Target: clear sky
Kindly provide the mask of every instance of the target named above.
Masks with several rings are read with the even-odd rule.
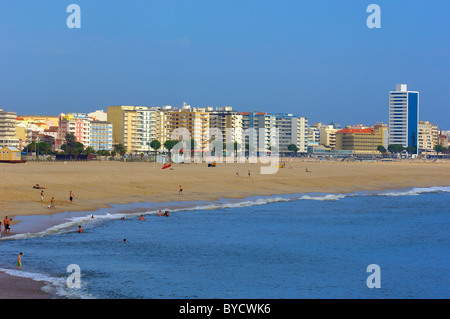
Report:
[[[407,83],[409,89],[420,91],[420,119],[430,121],[445,129],[450,129],[450,1],[446,0],[307,0],[130,0],[126,1],[108,0],[0,0],[0,108],[23,114],[56,115],[62,112],[89,112],[112,105],[180,106],[184,101],[193,106],[232,106],[235,110],[296,113],[308,117],[310,122],[371,125],[379,121],[388,122],[388,93],[398,83]],[[81,7],[81,29],[69,29],[66,24],[67,6],[73,2]],[[381,29],[369,29],[365,23],[369,15],[365,10],[373,2],[381,7]]]

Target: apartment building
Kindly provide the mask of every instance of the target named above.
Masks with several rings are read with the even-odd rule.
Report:
[[[195,140],[195,148],[204,151],[209,147],[210,135],[210,114],[206,108],[193,108],[185,103],[183,103],[182,109],[167,109],[167,131],[171,138],[176,140],[181,139],[181,136],[173,136],[173,132],[177,129],[184,128],[189,131],[191,140]]]
[[[276,119],[274,115],[262,112],[242,112],[243,119],[242,119],[244,133],[243,140],[245,144],[250,144],[250,129],[253,129],[256,136],[253,136],[254,140],[254,145],[259,152],[267,152],[271,150],[272,142],[272,137],[278,139],[278,136],[275,136]],[[276,145],[277,141],[274,140],[273,145]]]
[[[427,121],[418,121],[418,149],[419,153],[434,152],[434,148],[438,143],[439,132],[438,129],[438,125],[434,125]]]
[[[113,129],[112,124],[106,121],[98,121],[94,120],[90,122],[90,140],[89,145],[96,151],[101,150],[105,150],[110,151],[113,149],[112,140],[112,131]]]
[[[15,129],[17,113],[13,112],[10,112],[0,109],[0,147],[10,147],[19,148],[19,140],[16,136],[16,127]]]
[[[58,136],[57,147],[59,148],[64,142],[65,137],[66,133],[70,133],[76,136],[76,141],[82,143],[84,147],[88,147],[90,142],[90,121],[88,117],[85,113],[70,113],[66,114],[62,113],[59,115]]]
[[[214,110],[211,108],[207,108],[210,117],[209,121],[211,130],[216,129],[220,130],[222,137],[224,143],[237,143],[239,146],[243,144],[243,116],[239,112],[231,110],[233,108],[228,106],[226,107],[219,107]]]
[[[308,120],[304,117],[297,115],[281,113],[274,113],[273,116],[275,116],[275,126],[278,130],[278,134],[279,142],[278,140],[280,154],[288,154],[293,153],[288,148],[292,143],[298,147],[300,153],[306,153],[308,145]]]
[[[336,132],[340,130],[334,126],[333,124],[325,125],[321,123],[315,123],[315,126],[318,128],[319,132],[319,141],[320,145],[322,145],[331,149],[335,149],[336,147]]]

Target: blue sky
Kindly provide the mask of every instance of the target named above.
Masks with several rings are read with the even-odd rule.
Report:
[[[26,1],[0,0],[0,107],[21,114],[58,114],[62,112],[89,112],[112,105],[180,106],[184,101],[193,106],[230,106],[239,111],[289,112],[306,116],[312,122],[371,125],[379,121],[388,122],[388,93],[398,83],[407,83],[409,89],[420,91],[420,119],[430,121],[445,129],[450,129],[450,80],[450,0],[391,0],[387,1],[337,0],[302,1],[298,0],[176,0],[129,1],[101,0],[54,0]],[[81,7],[81,29],[67,29],[67,6],[73,2]],[[381,29],[368,29],[366,7],[373,2],[381,7]]]

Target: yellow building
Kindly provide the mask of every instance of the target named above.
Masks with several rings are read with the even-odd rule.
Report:
[[[314,125],[319,131],[319,143],[327,148],[334,149],[336,148],[336,132],[340,130],[333,127],[335,126],[331,125],[324,125],[320,123],[315,123]]]
[[[385,145],[385,135],[387,131],[387,126],[383,124],[377,124],[370,128],[361,126],[345,128],[336,132],[336,150],[351,150],[356,155],[380,155],[380,153],[377,149],[379,145]]]
[[[20,163],[21,161],[21,151],[18,149],[14,147],[4,147],[0,149],[0,162],[13,163]]]
[[[181,109],[169,110],[167,114],[167,129],[170,139],[177,139],[177,137],[170,136],[175,129],[184,128],[188,130],[190,134],[191,139],[195,140],[196,146],[197,149],[206,150],[209,144],[209,127],[210,114],[205,109],[197,108],[190,109],[192,108],[185,106]]]
[[[190,132],[190,138],[195,140],[199,148],[203,150],[207,147],[209,135],[209,113],[206,109],[200,108],[192,108],[184,104],[181,109],[173,109],[169,106],[157,107],[129,106],[107,106],[107,121],[113,124],[113,144],[123,144],[128,153],[153,151],[150,146],[151,141],[157,140],[163,145],[167,140],[179,138],[172,136],[174,129],[185,128]]]
[[[419,121],[418,126],[418,149],[423,153],[429,152],[434,153],[434,148],[438,143],[439,132],[438,131],[438,126],[431,123],[427,121]]]
[[[113,145],[122,144],[123,144],[123,115],[125,111],[129,110],[133,110],[134,106],[108,106],[107,109],[107,121],[113,125]]]
[[[156,139],[162,144],[166,141],[164,115],[160,108],[154,107],[132,106],[107,106],[107,121],[113,125],[113,145],[123,144],[127,151],[127,153],[140,152],[147,152],[151,151],[150,142]]]

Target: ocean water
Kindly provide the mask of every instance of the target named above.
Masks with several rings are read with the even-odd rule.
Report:
[[[91,217],[92,212],[40,218],[53,218],[59,222],[47,230],[4,237],[0,246],[0,270],[13,275],[33,278],[47,283],[45,289],[64,298],[192,299],[203,298],[245,299],[354,298],[450,298],[450,187],[433,187],[346,194],[302,194],[229,200],[206,203],[145,203],[100,210]],[[74,264],[79,266],[81,288],[69,288],[65,282],[72,273],[67,271],[67,267]],[[367,271],[367,266],[378,264],[380,288],[368,288],[367,279],[372,273]],[[18,252],[24,252],[22,271],[15,270]],[[158,216],[157,210],[170,208],[170,217]],[[78,225],[83,225],[83,234],[77,234]],[[135,209],[135,213],[123,214],[124,210]],[[146,221],[137,220],[142,213]],[[37,222],[34,217],[27,222]]]

